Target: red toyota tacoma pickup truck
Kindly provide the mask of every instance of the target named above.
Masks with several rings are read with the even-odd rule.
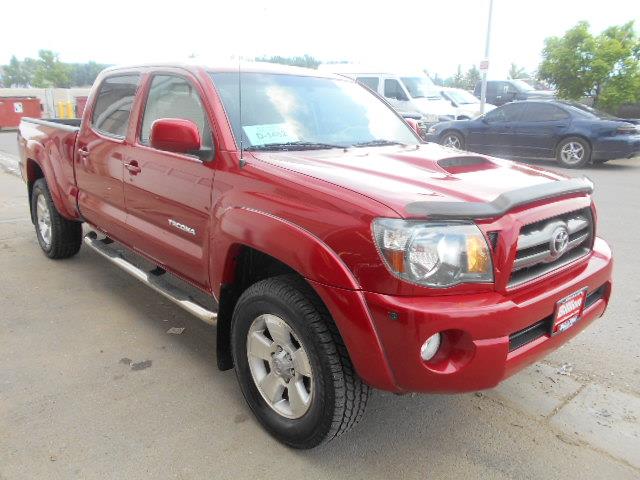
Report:
[[[383,101],[366,89],[346,79],[309,70],[255,64],[239,69],[157,65],[107,69],[98,77],[81,121],[24,120],[18,129],[22,175],[27,184],[33,222],[40,247],[52,260],[74,256],[84,244],[203,320],[216,325],[218,367],[235,371],[246,401],[262,425],[280,441],[297,448],[311,448],[349,430],[362,416],[372,387],[393,392],[465,392],[489,388],[571,339],[605,311],[611,292],[612,261],[609,246],[596,235],[596,212],[591,195],[593,184],[585,178],[569,178],[538,168],[422,142],[413,129]]]

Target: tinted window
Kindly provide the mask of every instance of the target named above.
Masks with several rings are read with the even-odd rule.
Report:
[[[523,110],[523,105],[518,103],[510,103],[489,112],[485,115],[485,119],[490,122],[509,122],[513,121],[518,120]]]
[[[376,92],[377,92],[379,83],[379,78],[375,77],[358,77],[356,81],[366,86],[372,90]]]
[[[139,75],[128,75],[124,76],[117,76],[106,78],[102,83],[99,90],[92,117],[92,126],[99,131],[111,135],[121,137],[125,136],[128,125],[131,107],[133,103],[139,79]]]
[[[384,96],[388,98],[405,101],[408,99],[402,88],[398,80],[392,79],[385,79],[384,86]]]
[[[140,137],[140,142],[148,145],[153,121],[163,118],[176,118],[189,120],[197,125],[202,139],[202,146],[208,148],[212,147],[212,136],[201,101],[197,92],[189,82],[181,77],[166,75],[159,75],[153,77],[145,109]]]
[[[497,82],[487,82],[486,90],[486,94],[488,95],[495,96],[497,92]],[[478,89],[479,92],[481,92],[481,84]]]
[[[553,105],[538,103],[528,104],[523,118],[524,121],[538,122],[563,120],[569,117],[567,113],[561,109]]]

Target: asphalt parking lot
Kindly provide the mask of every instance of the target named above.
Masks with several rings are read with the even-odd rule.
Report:
[[[616,258],[613,300],[605,316],[558,351],[491,391],[462,395],[397,395],[375,392],[363,422],[349,434],[314,451],[293,451],[275,442],[260,428],[245,405],[233,372],[218,372],[215,363],[215,331],[86,249],[70,260],[50,261],[40,252],[27,211],[26,188],[15,172],[15,132],[2,132],[0,138],[0,479],[211,478],[363,478],[433,479],[438,478],[606,478],[625,479],[640,478],[640,261],[640,158],[616,161],[568,174],[585,174],[595,181],[599,218],[599,234],[611,243]],[[172,326],[186,329],[179,336],[166,333]]]

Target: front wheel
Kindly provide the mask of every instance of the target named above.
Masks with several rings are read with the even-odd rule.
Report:
[[[232,321],[232,350],[237,378],[246,401],[261,424],[278,440],[294,448],[307,449],[328,441],[352,428],[363,415],[370,391],[355,373],[342,340],[328,312],[308,285],[301,279],[290,274],[260,281],[247,289],[241,296],[235,308]]]
[[[584,166],[590,161],[591,155],[591,149],[588,143],[584,139],[577,137],[570,137],[561,141],[558,146],[556,156],[559,163],[566,168],[579,168]]]
[[[440,142],[443,146],[457,150],[464,150],[464,140],[463,136],[459,133],[454,131],[446,131],[441,137],[441,142]]]

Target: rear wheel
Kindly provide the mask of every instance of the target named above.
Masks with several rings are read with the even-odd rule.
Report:
[[[579,137],[569,137],[560,142],[557,148],[556,158],[561,165],[568,168],[579,168],[584,166],[590,161],[591,155],[591,149],[587,141]]]
[[[446,131],[441,137],[441,144],[446,147],[458,150],[462,150],[464,147],[464,137],[460,133],[453,131]]]
[[[79,251],[82,241],[82,228],[81,223],[65,219],[58,213],[45,180],[41,178],[34,183],[31,200],[32,216],[34,221],[37,238],[41,248],[48,257],[54,259],[59,259],[71,257]]]
[[[294,448],[308,449],[328,441],[352,428],[362,418],[370,390],[355,373],[342,340],[328,312],[308,285],[301,279],[291,274],[263,280],[248,288],[239,299],[233,314],[232,327],[232,351],[238,380],[247,403],[261,424],[278,440]]]

